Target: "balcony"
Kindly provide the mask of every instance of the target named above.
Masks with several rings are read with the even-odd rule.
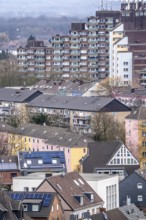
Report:
[[[74,115],[74,119],[89,120],[91,119],[91,116],[86,116]]]

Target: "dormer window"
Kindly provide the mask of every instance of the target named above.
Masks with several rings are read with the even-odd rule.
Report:
[[[30,164],[28,165],[32,164],[31,160],[27,160],[27,164]]]
[[[58,163],[58,159],[57,158],[53,158],[52,160],[52,164],[57,164]]]
[[[39,205],[32,205],[32,211],[39,211]]]
[[[82,205],[83,205],[83,196],[81,195],[75,195],[74,197],[79,204]]]
[[[39,159],[41,160],[38,160],[38,164],[43,164],[43,160]]]
[[[94,193],[90,192],[86,192],[84,193],[86,197],[87,197],[90,202],[94,202]]]

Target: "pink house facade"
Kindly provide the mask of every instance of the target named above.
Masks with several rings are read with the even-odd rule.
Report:
[[[70,163],[71,159],[70,150],[70,146],[66,147],[66,146],[55,145],[47,143],[46,144],[46,140],[33,137],[31,139],[32,141],[31,145],[31,149],[29,150],[34,151],[59,151],[57,150],[62,151],[64,151],[65,155],[66,161],[67,172],[70,172],[71,170]]]
[[[138,121],[130,118],[130,115],[129,117],[127,116],[125,120],[125,140],[127,148],[132,152],[134,156],[138,159],[139,155],[138,142]]]

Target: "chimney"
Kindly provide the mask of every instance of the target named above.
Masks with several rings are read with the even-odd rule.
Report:
[[[127,200],[126,201],[127,205],[130,205],[131,203],[131,197],[127,195]]]

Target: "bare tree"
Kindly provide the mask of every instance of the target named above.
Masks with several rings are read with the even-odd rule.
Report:
[[[91,126],[94,133],[94,137],[96,141],[109,141],[120,140],[124,142],[125,142],[125,135],[124,128],[124,124],[123,124],[116,120],[115,119],[111,114],[102,112],[100,113],[96,113],[91,122]]]

